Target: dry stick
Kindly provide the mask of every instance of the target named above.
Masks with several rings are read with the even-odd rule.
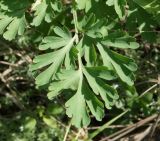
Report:
[[[131,136],[125,137],[121,139],[122,140],[126,139],[127,141],[129,140],[132,140],[132,141],[142,141],[150,132],[152,127],[151,125],[144,130],[145,130],[139,133],[136,133],[137,134],[131,135]],[[129,139],[127,140],[127,139]]]
[[[108,128],[124,128],[130,125],[112,125],[107,127]],[[97,126],[93,127],[88,127],[87,130],[95,130],[101,127],[102,126]]]
[[[11,94],[10,93],[6,93],[6,96],[10,98],[20,109],[24,109],[25,108],[23,104],[21,103],[15,91],[11,88],[9,83],[8,82],[5,78],[5,76],[6,76],[10,73],[12,72],[13,68],[14,67],[18,67],[22,64],[26,62],[27,59],[25,60],[22,54],[18,53],[14,53],[17,55],[21,57],[23,59],[21,60],[20,60],[16,63],[15,64],[8,62],[4,61],[0,61],[0,64],[8,65],[10,67],[2,73],[0,73],[0,80],[4,83],[6,87],[10,90]],[[13,53],[12,49],[11,51],[10,49],[10,53]]]
[[[153,124],[152,131],[150,135],[150,140],[152,138],[158,124],[160,119],[160,113],[159,111],[155,124]]]
[[[126,124],[128,125],[111,125],[106,128],[112,128],[110,129],[115,128],[125,128],[131,126],[131,124]],[[91,127],[88,127],[87,130],[95,130],[101,127],[102,126],[95,126]],[[142,125],[145,126],[149,126],[153,124],[144,124],[146,125]],[[133,125],[133,124],[132,123],[132,125]]]
[[[151,125],[149,126],[143,131],[139,133],[137,133],[133,135],[129,135],[120,139],[123,141],[127,141],[125,140],[130,141],[128,140],[135,141],[141,141],[149,134],[151,129]]]
[[[75,141],[77,141],[80,135],[82,129],[79,129],[79,130],[75,138]]]
[[[17,67],[18,65],[17,64],[13,64],[5,61],[0,61],[0,64],[9,65],[7,66]]]
[[[151,90],[155,88],[155,87],[159,85],[157,84],[155,84],[141,94],[139,97],[140,99],[142,97]]]
[[[12,73],[12,69],[10,65],[9,69],[6,70],[2,73],[0,73],[0,79],[9,90],[10,90],[11,94],[10,93],[6,93],[6,96],[10,98],[20,109],[24,109],[25,107],[24,106],[20,101],[18,97],[16,92],[10,87],[9,82],[8,84],[5,78],[5,76],[9,74],[11,71]]]
[[[66,131],[63,141],[66,141],[67,139],[67,137],[69,133],[71,126],[71,121],[66,130]]]
[[[99,141],[105,141],[110,140],[111,141],[115,141],[124,136],[131,132],[137,128],[151,121],[157,117],[157,114],[153,115],[149,117],[148,117],[145,119],[138,122],[137,123],[123,129],[105,138],[104,138],[101,140]],[[117,136],[114,138],[112,137]],[[112,138],[114,139],[111,139]]]
[[[160,109],[155,123],[152,128],[152,131],[150,135],[150,139],[151,139],[155,131],[160,119]],[[160,76],[158,76],[158,85],[160,88]]]
[[[146,129],[144,129],[146,130],[142,132],[137,134],[136,136],[135,134],[134,140],[137,141],[142,141],[150,132],[152,127],[150,126]]]
[[[137,97],[134,99],[136,100],[140,99],[144,96],[150,91],[159,85],[157,84],[159,83],[152,85],[151,87],[146,90],[141,94]],[[132,99],[129,100],[129,101],[130,102]]]

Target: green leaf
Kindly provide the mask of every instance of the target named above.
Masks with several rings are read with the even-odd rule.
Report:
[[[52,128],[57,128],[57,121],[53,118],[50,116],[51,117],[47,116],[43,116],[43,120],[45,124]]]
[[[44,20],[48,23],[52,22],[53,18],[54,20],[55,14],[55,13],[59,12],[57,13],[61,12],[62,8],[61,10],[61,2],[59,1],[54,1],[46,0],[42,0],[44,1],[40,1],[37,5],[35,1],[35,5],[33,5],[32,10],[33,11],[35,11],[34,16],[34,18],[31,24],[35,26],[39,26],[42,22]]]
[[[85,36],[84,36],[82,40],[82,46],[84,49],[84,53],[85,51],[84,56],[87,63],[87,66],[94,66],[96,63],[97,58],[97,54],[93,43],[93,39],[89,38],[91,37]]]
[[[92,76],[89,72],[89,69],[87,72],[87,68],[84,68],[83,71],[86,78],[88,82],[94,93],[98,95],[99,93],[100,95],[101,96],[105,103],[106,108],[110,109],[112,105],[113,106],[114,105],[116,101],[119,97],[116,90],[115,90],[110,86],[106,84],[100,79],[96,76],[96,74],[97,73],[93,74],[94,72],[92,71]]]
[[[126,0],[107,0],[106,3],[108,6],[114,6],[114,8],[116,12],[120,19],[123,19],[125,15],[125,12]]]
[[[128,4],[130,8],[128,13],[128,17],[126,23],[126,29],[131,33],[129,34],[133,36],[137,33],[139,33],[141,36],[143,41],[147,42],[152,43],[156,42],[157,36],[159,34],[156,34],[155,29],[158,25],[156,21],[155,16],[152,15],[148,13],[145,9],[140,6],[139,6],[133,1],[128,1]],[[146,1],[147,3],[150,1]]]
[[[24,129],[26,130],[33,131],[31,130],[35,129],[35,127],[37,123],[35,119],[31,117],[26,117],[24,121]]]
[[[120,0],[114,0],[114,4],[115,10],[120,19],[123,19],[125,15],[125,11],[126,1],[124,0],[118,1]]]
[[[84,96],[81,91],[80,89],[81,87],[80,85],[79,88],[76,94],[65,103],[67,104],[65,104],[67,109],[66,110],[66,114],[70,117],[72,118],[72,124],[79,128],[89,125],[90,121],[90,120],[89,116],[87,112],[85,100]]]
[[[72,124],[79,128],[82,127],[87,126],[90,122],[89,114],[87,110],[87,105],[91,112],[95,117],[98,121],[101,121],[104,115],[104,110],[103,103],[95,96],[96,90],[91,91],[85,79],[80,75],[82,75],[80,70],[76,71],[72,70],[65,70],[60,73],[57,73],[56,80],[52,83],[51,84],[49,88],[50,92],[48,94],[49,99],[51,99],[60,94],[60,91],[67,89],[77,90],[76,94],[73,95],[65,104],[67,109],[66,112],[68,116],[72,118]],[[107,108],[111,108],[115,103],[118,98],[117,92],[110,86],[104,83],[100,78],[101,77],[105,76],[106,80],[115,79],[110,73],[113,72],[104,67],[95,68],[97,71],[96,70],[94,74],[94,68],[89,68],[83,68],[83,72],[86,77],[89,84],[92,89],[95,87],[98,89],[98,93],[96,94],[100,93],[101,96],[104,101]],[[75,106],[77,105],[77,102],[79,106]],[[90,72],[91,74],[87,73]],[[93,76],[90,75],[92,74]]]
[[[154,19],[157,20],[157,21],[160,25],[160,1],[158,0],[132,0],[136,3],[148,12],[148,13],[153,14]]]
[[[88,114],[85,100],[84,96],[82,92],[83,79],[81,75],[81,70],[79,70],[79,75],[80,79],[78,87],[76,94],[69,99],[66,103],[65,105],[66,107],[66,114],[70,117],[72,118],[72,125],[73,123],[76,127],[80,128],[81,127],[87,126],[90,122],[90,119]],[[78,103],[78,107],[77,105]]]
[[[40,86],[44,85],[48,83],[53,79],[54,79],[55,75],[57,72],[59,68],[63,62],[64,58],[65,60],[65,55],[68,53],[72,46],[75,40],[75,36],[72,38],[67,42],[66,43],[64,47],[56,51],[54,51],[50,53],[45,54],[35,57],[36,58],[32,61],[36,64],[33,64],[30,68],[31,72],[32,71],[43,68],[43,67],[48,66],[48,68],[47,68],[36,77],[36,83],[39,87]],[[56,27],[55,30],[57,29]]]
[[[114,0],[107,0],[106,3],[108,6],[113,6],[114,4]]]
[[[98,66],[96,67],[86,67],[86,68],[91,75],[94,76],[95,76],[102,79],[107,80],[113,80],[117,78],[117,76],[113,70],[109,70],[107,67],[103,66]]]
[[[33,20],[32,25],[39,26],[44,18],[45,18],[46,12],[48,6],[46,2],[46,0],[44,0],[39,4],[37,5],[35,9],[36,11],[34,15],[35,16]]]
[[[86,12],[88,12],[88,11],[91,7],[91,0],[76,0],[76,2],[78,6],[78,7],[80,10],[85,9]]]
[[[134,76],[132,71],[136,71],[137,67],[135,63],[134,64],[133,60],[123,56],[119,54],[109,50],[108,48],[104,48],[101,44],[98,44],[97,46],[103,59],[103,64],[106,66],[108,66],[108,62],[112,65],[114,69],[122,81],[126,83],[131,86],[132,85],[134,84]]]
[[[103,26],[106,24],[106,19],[100,19],[102,20],[97,20],[94,24],[89,27],[84,27],[86,31],[86,35],[91,37],[94,38],[101,38],[106,36],[107,34],[108,36],[107,27]]]
[[[69,51],[66,55],[65,62],[64,61],[66,69],[75,69],[76,67],[76,63],[78,51],[74,46],[72,49],[71,47],[70,53]]]
[[[139,44],[134,41],[136,40],[123,32],[118,31],[114,31],[116,32],[110,34],[104,38],[101,42],[104,46],[105,45],[118,48],[126,48],[137,49],[139,46]]]
[[[3,33],[6,28],[10,23],[12,20],[12,18],[5,16],[1,16],[0,19],[0,25],[1,23],[0,30],[0,34],[4,34]]]
[[[103,104],[95,95],[89,88],[87,84],[88,83],[83,82],[83,93],[85,97],[87,104],[92,114],[97,119],[95,120],[101,121],[104,116],[104,106]]]
[[[27,22],[25,16],[25,10],[28,6],[29,5],[29,1],[28,0],[24,1],[22,0],[16,1],[6,0],[2,0],[0,3],[0,10],[1,8],[0,15],[0,34],[3,34],[3,36],[5,39],[10,41],[11,40],[15,39],[16,35],[23,35],[26,27],[27,26]]]
[[[72,38],[70,33],[67,29],[63,28],[65,29],[60,29],[59,27],[55,27],[54,30],[54,32],[59,36],[48,36],[43,39],[42,42],[39,47],[40,50],[45,50],[49,48],[52,49],[57,49],[67,45],[67,44],[71,39]]]
[[[22,0],[14,0],[16,1],[8,0],[1,0],[0,3],[0,8],[2,11],[9,12],[13,12],[14,13],[18,11],[19,13],[20,11],[21,10],[27,8],[28,5],[29,7],[30,2],[29,4],[29,0],[24,0],[26,1]]]
[[[65,103],[67,109],[66,112],[69,117],[72,117],[72,124],[79,128],[86,126],[90,123],[90,118],[87,109],[87,104],[91,112],[95,117],[98,121],[101,121],[104,115],[104,110],[103,103],[99,101],[97,97],[94,94],[89,88],[86,82],[82,80],[79,81],[79,86],[77,91],[76,94],[67,101],[66,104]],[[77,105],[78,103],[78,107]]]
[[[70,70],[66,70],[62,71],[63,72],[57,74],[58,79],[59,80],[52,83],[51,84],[49,87],[49,90],[52,92],[49,92],[47,96],[48,96],[49,99],[52,99],[60,93],[60,91],[64,90],[65,89],[71,89],[76,90],[78,88],[79,78],[79,73],[78,71]]]
[[[64,108],[60,105],[54,104],[56,103],[50,103],[47,107],[47,113],[49,113],[51,115],[60,115],[64,112]]]
[[[3,34],[3,36],[5,39],[10,41],[11,40],[15,39],[15,38],[17,34],[19,35],[23,35],[23,34],[25,30],[26,24],[27,26],[26,20],[24,14],[25,13],[19,13],[21,14],[13,15],[14,16],[10,15],[10,16],[6,15],[0,16],[0,26],[1,24],[0,30],[0,34]]]
[[[3,35],[4,38],[8,40],[16,39],[15,38],[17,34],[19,35],[23,35],[26,25],[26,21],[24,16],[20,17],[16,17],[13,19],[12,20],[9,24],[7,28],[5,29],[7,30]],[[7,19],[1,19],[0,21],[0,25],[2,21],[3,23],[3,20],[7,20]],[[8,21],[10,21],[10,18],[9,19],[8,17]]]
[[[35,14],[34,25],[37,26],[41,24],[44,19],[47,23],[52,22],[53,26],[57,25],[66,25],[70,27],[70,30],[65,28],[55,27],[52,34],[52,27],[47,36],[42,41],[39,46],[39,49],[44,53],[35,57],[33,61],[33,64],[30,69],[37,72],[36,82],[37,86],[41,86],[45,85],[49,91],[47,95],[50,100],[61,94],[65,97],[64,99],[68,98],[65,104],[66,110],[66,114],[71,118],[72,124],[79,128],[88,126],[91,120],[89,115],[92,114],[100,122],[104,116],[105,107],[110,110],[115,105],[119,98],[116,88],[113,87],[112,82],[118,80],[119,84],[124,83],[127,87],[132,87],[134,83],[134,76],[133,72],[137,69],[135,62],[131,59],[113,51],[112,51],[110,47],[125,49],[129,48],[134,49],[138,48],[139,46],[134,39],[121,29],[116,16],[113,11],[115,10],[121,20],[126,16],[125,10],[126,2],[125,0],[121,1],[115,0],[111,1],[107,1],[108,7],[103,0],[103,3],[97,0],[96,1],[84,0],[76,0],[70,9],[70,4],[65,4],[67,12],[72,9],[74,12],[73,17],[75,18],[70,23],[70,14],[66,15],[66,17],[61,16],[65,10],[59,15],[60,10],[57,10],[57,15],[55,20],[53,22],[54,14],[50,15],[48,11],[54,11],[57,7],[50,4],[51,1],[45,1],[41,2],[37,7]],[[99,5],[98,7],[104,11],[102,15],[98,12],[94,12],[92,8],[92,4]],[[77,17],[74,16],[81,14],[87,13],[85,16]],[[42,5],[42,11],[37,8]],[[74,23],[78,29],[74,29],[73,24]],[[111,21],[110,19],[113,12],[113,18]],[[103,8],[107,8],[110,10],[103,10]],[[73,38],[71,33],[75,33]],[[113,49],[119,52],[119,49]],[[89,14],[93,12],[95,14]]]

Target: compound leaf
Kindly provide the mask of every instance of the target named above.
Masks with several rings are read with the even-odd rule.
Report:
[[[21,1],[20,4],[16,1],[6,0],[7,1],[2,0],[0,3],[1,12],[0,17],[0,26],[1,24],[0,30],[0,34],[3,34],[3,36],[5,39],[10,41],[11,40],[15,39],[16,35],[23,35],[24,32],[26,27],[27,23],[25,16],[25,11],[28,6],[29,2],[27,0],[25,1],[19,0]]]
[[[73,38],[67,37],[71,39],[69,40],[65,44],[61,44],[61,46],[62,48],[58,50],[54,51],[50,53],[45,54],[35,57],[35,59],[33,61],[35,64],[32,65],[30,69],[32,71],[43,68],[45,66],[51,65],[50,66],[40,73],[36,78],[36,83],[39,87],[40,86],[44,85],[48,83],[53,79],[54,79],[55,75],[62,63],[65,58],[65,56],[69,51],[73,45],[75,38],[74,36]],[[56,30],[58,27],[55,28],[55,29]],[[50,45],[49,46],[50,48]]]
[[[44,20],[48,23],[52,22],[52,21],[54,18],[56,14],[54,13],[58,13],[62,11],[62,8],[61,1],[58,1],[44,0],[37,3],[38,0],[34,3],[36,4],[33,4],[32,9],[32,11],[35,11],[33,20],[31,24],[35,26],[39,26],[42,22]]]
[[[60,29],[59,27],[55,27],[54,30],[54,32],[59,36],[48,36],[43,39],[42,42],[39,47],[40,50],[45,50],[49,48],[53,49],[57,49],[62,47],[66,45],[67,45],[67,44],[71,39],[72,38],[70,33],[69,32],[69,31],[64,28],[65,29]]]

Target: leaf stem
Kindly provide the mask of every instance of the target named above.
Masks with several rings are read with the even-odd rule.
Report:
[[[78,32],[78,21],[76,8],[75,4],[76,6],[75,1],[73,1],[73,16],[75,29],[76,43],[77,45],[79,41]],[[82,69],[82,64],[80,51],[79,49],[78,58],[79,70],[81,74],[81,80],[83,78]]]
[[[77,16],[76,5],[75,1],[73,1],[73,10],[72,8],[73,16],[74,23],[75,29],[75,31],[76,35],[75,33],[76,37],[76,43],[77,45],[79,41],[78,32],[78,20]]]
[[[75,31],[78,35],[78,21],[76,8],[75,4],[76,6],[75,1],[73,1],[73,10],[72,8],[73,12],[73,16],[75,29]]]

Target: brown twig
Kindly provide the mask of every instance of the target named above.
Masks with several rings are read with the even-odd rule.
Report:
[[[150,140],[152,138],[158,124],[160,119],[160,113],[159,113],[156,120],[155,124],[153,124],[152,129],[150,136]]]
[[[126,124],[128,125],[111,125],[106,128],[108,128],[112,129],[117,128],[125,128],[131,126],[131,124]],[[100,128],[100,126],[96,126],[94,127],[88,127],[87,130],[95,130],[99,128]],[[142,125],[145,126],[149,126],[153,124],[144,124],[146,125]],[[133,125],[133,124],[132,123],[132,125]]]
[[[17,64],[10,63],[5,61],[0,61],[0,64],[9,65],[7,66],[17,67]]]
[[[142,132],[131,135],[121,138],[120,141],[141,141],[149,134],[151,129],[151,125],[148,127],[143,131]]]
[[[130,125],[112,125],[110,126],[106,127],[108,128],[123,128],[128,126]],[[101,127],[102,126],[98,126],[94,127],[88,127],[87,130],[95,130]]]
[[[119,131],[118,131],[115,133],[111,135],[100,140],[101,141],[115,141],[126,135],[136,129],[147,123],[152,121],[153,119],[157,118],[157,114],[156,114],[154,115],[153,115],[149,117],[148,117],[145,119],[138,122],[134,124]]]

